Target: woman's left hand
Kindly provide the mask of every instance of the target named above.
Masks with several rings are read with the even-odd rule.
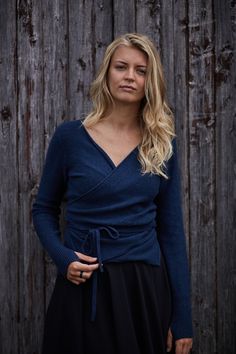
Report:
[[[175,341],[175,354],[189,354],[192,347],[192,338],[182,338]],[[172,348],[173,337],[171,331],[171,329],[168,330],[167,343],[167,352],[170,352]]]

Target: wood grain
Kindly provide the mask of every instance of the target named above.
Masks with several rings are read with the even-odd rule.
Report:
[[[216,169],[215,173],[216,183],[216,196],[217,208],[215,217],[216,219],[216,247],[217,251],[216,255],[217,269],[216,279],[217,291],[215,295],[217,304],[217,325],[216,329],[217,345],[217,352],[233,354],[236,350],[236,323],[235,319],[236,309],[236,269],[235,265],[236,245],[235,241],[236,237],[236,205],[235,201],[236,197],[236,107],[235,103],[236,93],[236,64],[235,49],[236,29],[235,25],[236,11],[236,4],[230,1],[226,4],[217,0],[214,4],[217,16],[215,24],[215,37],[217,38],[215,50],[215,101],[216,123]]]
[[[31,212],[31,207],[37,188],[37,176],[42,165],[42,160],[39,153],[43,151],[44,145],[44,121],[43,86],[43,36],[42,25],[43,9],[40,2],[17,1],[17,69],[19,90],[18,101],[18,114],[17,118],[18,130],[18,176],[19,198],[18,202],[19,214],[19,288],[19,302],[20,306],[19,313],[20,315],[18,333],[18,351],[21,353],[39,353],[44,316],[44,273],[43,252],[33,230]]]
[[[135,18],[136,18],[135,0],[129,0],[128,2],[125,0],[113,0],[113,19],[114,23],[113,32],[114,37],[130,32],[135,32],[136,30]]]
[[[190,137],[189,146],[189,160],[190,182],[189,190],[190,196],[190,224],[191,244],[190,249],[191,257],[192,280],[194,309],[193,311],[196,340],[195,344],[197,353],[216,353],[216,284],[215,280],[216,274],[216,222],[215,217],[216,211],[215,164],[215,122],[214,99],[214,51],[212,18],[213,18],[211,1],[195,1],[188,6],[189,29],[189,133]]]
[[[17,136],[17,73],[15,69],[16,61],[16,22],[9,23],[8,19],[16,14],[15,1],[9,1],[1,4],[0,9],[0,93],[0,196],[0,299],[0,353],[5,353],[14,354],[18,344],[19,302],[19,274],[18,269],[20,260],[19,255],[19,235],[18,224],[19,220],[18,199],[18,175]]]
[[[69,81],[68,91],[69,99],[69,115],[70,119],[80,119],[86,116],[91,106],[91,103],[89,99],[89,91],[90,83],[92,80],[94,72],[93,67],[94,25],[94,6],[93,1],[68,1],[68,21],[69,19],[68,28],[69,44],[68,51],[69,65],[68,69]]]
[[[50,36],[44,35],[44,51],[43,55],[44,69],[44,94],[43,118],[44,128],[44,151],[41,151],[41,156],[44,160],[51,137],[58,125],[68,118],[68,34],[68,27],[67,6],[66,2],[58,1],[51,1],[49,0],[44,2],[47,12],[47,16],[44,16],[42,21],[43,33],[50,33]],[[47,308],[51,295],[56,274],[56,268],[49,256],[45,252],[45,309]],[[38,176],[38,184],[40,180],[40,173]],[[42,136],[38,138],[42,139]]]
[[[152,39],[160,53],[165,73],[168,101],[175,115],[179,162],[181,169],[184,219],[191,276],[194,331],[193,354],[232,354],[236,352],[236,314],[235,212],[236,178],[235,147],[236,108],[235,104],[236,82],[235,38],[236,1],[133,0],[129,1],[105,0],[52,1],[46,0],[0,0],[0,180],[0,353],[15,354],[39,354],[42,340],[44,319],[55,280],[56,268],[42,248],[32,225],[31,208],[36,195],[49,142],[57,126],[63,121],[83,118],[91,108],[89,88],[101,62],[106,47],[117,35],[136,31],[147,35]],[[62,232],[64,211],[62,207]]]

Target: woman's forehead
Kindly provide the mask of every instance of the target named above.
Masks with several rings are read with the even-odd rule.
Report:
[[[112,59],[112,61],[120,61],[129,63],[131,61],[143,66],[147,65],[148,60],[147,56],[148,55],[138,48],[134,46],[131,46],[122,45],[118,46],[113,54]]]

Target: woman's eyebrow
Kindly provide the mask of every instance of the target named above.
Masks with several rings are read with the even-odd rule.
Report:
[[[115,62],[123,63],[124,64],[128,64],[126,61],[122,60],[116,60]],[[137,64],[138,68],[139,67],[147,68],[147,66],[142,64]]]

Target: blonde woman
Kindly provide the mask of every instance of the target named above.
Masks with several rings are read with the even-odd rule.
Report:
[[[97,76],[91,87],[93,109],[86,118],[63,123],[56,129],[49,146],[37,197],[32,210],[35,229],[41,241],[58,268],[58,274],[46,317],[43,345],[43,354],[93,354],[97,353],[122,354],[163,354],[174,350],[178,354],[188,354],[192,346],[192,328],[189,275],[182,215],[176,141],[173,116],[166,100],[162,65],[157,50],[148,37],[134,32],[115,39],[107,48]],[[60,238],[59,216],[61,201],[66,198],[66,222],[63,244]]]

